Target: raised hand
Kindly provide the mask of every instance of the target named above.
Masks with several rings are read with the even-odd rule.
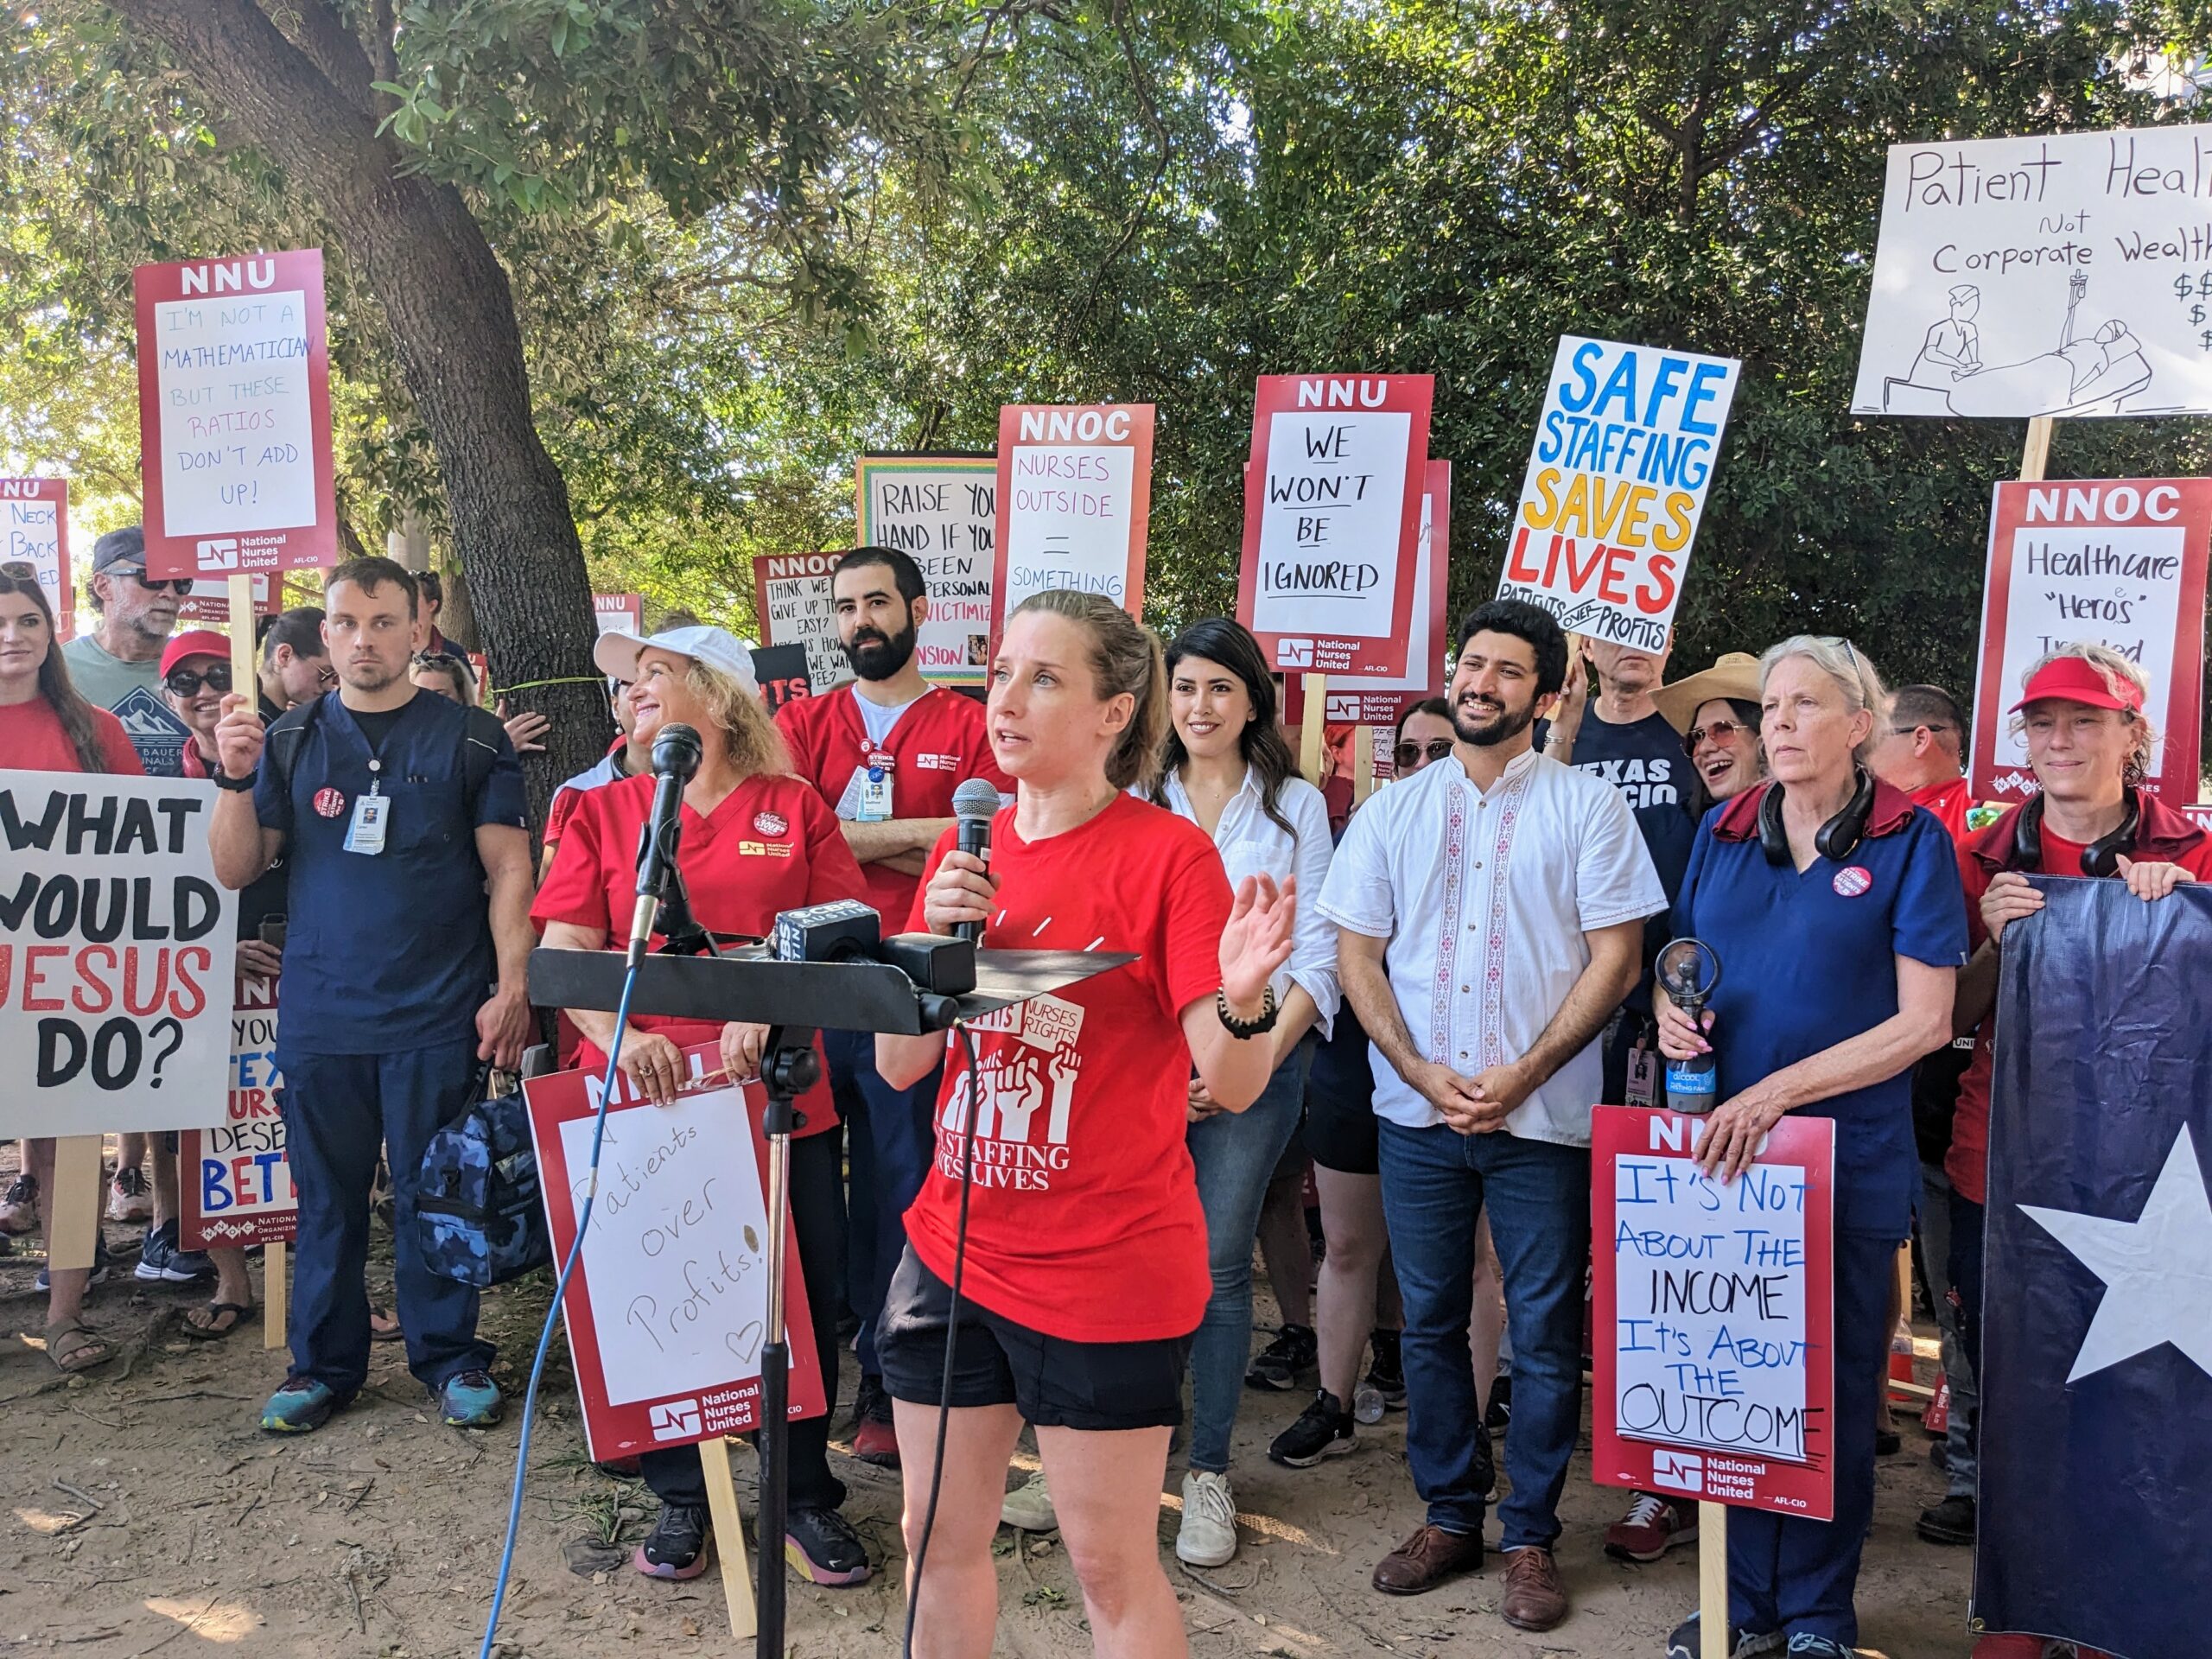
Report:
[[[1219,957],[1224,993],[1232,1012],[1241,1017],[1256,1017],[1263,1004],[1269,981],[1291,955],[1295,915],[1295,876],[1287,878],[1279,888],[1271,876],[1262,874],[1245,878],[1236,887],[1231,916],[1221,937]]]

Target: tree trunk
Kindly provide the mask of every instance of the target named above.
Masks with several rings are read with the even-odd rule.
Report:
[[[541,817],[554,785],[598,760],[611,729],[605,696],[590,659],[595,632],[589,584],[563,478],[536,434],[519,332],[506,275],[457,190],[399,172],[400,151],[377,133],[366,68],[355,41],[317,39],[314,61],[248,0],[111,0],[112,10],[164,44],[216,111],[253,138],[315,201],[384,306],[402,373],[431,439],[445,487],[455,551],[469,575],[474,610],[498,683],[510,686],[550,681],[511,697],[510,713],[535,709],[552,718],[544,755],[525,760],[533,812]]]

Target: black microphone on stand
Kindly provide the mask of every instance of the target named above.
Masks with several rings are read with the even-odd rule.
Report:
[[[664,727],[655,738],[651,757],[657,780],[652,806],[639,855],[639,876],[626,961],[632,969],[641,962],[654,929],[657,911],[676,868],[683,792],[700,764],[702,750],[698,733],[689,725],[673,724]]]
[[[986,779],[971,779],[957,786],[951,802],[957,822],[957,850],[975,855],[988,863],[992,820],[1002,804],[999,791]],[[955,937],[979,943],[986,925],[982,922],[963,922],[955,925]]]

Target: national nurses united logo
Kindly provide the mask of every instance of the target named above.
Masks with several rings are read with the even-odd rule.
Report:
[[[772,837],[784,836],[788,829],[788,821],[781,815],[767,810],[757,813],[753,822],[754,829],[762,836]]]
[[[318,814],[326,818],[335,818],[345,810],[346,799],[341,791],[333,787],[325,787],[317,791],[313,798],[313,805]]]
[[[1833,880],[1833,888],[1837,894],[1847,898],[1860,896],[1869,891],[1872,884],[1872,874],[1863,867],[1851,866],[1839,871]]]

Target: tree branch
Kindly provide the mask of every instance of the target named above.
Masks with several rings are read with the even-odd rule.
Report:
[[[263,10],[289,41],[302,52],[330,84],[334,92],[359,113],[375,116],[372,67],[360,42],[327,0],[263,0]]]

